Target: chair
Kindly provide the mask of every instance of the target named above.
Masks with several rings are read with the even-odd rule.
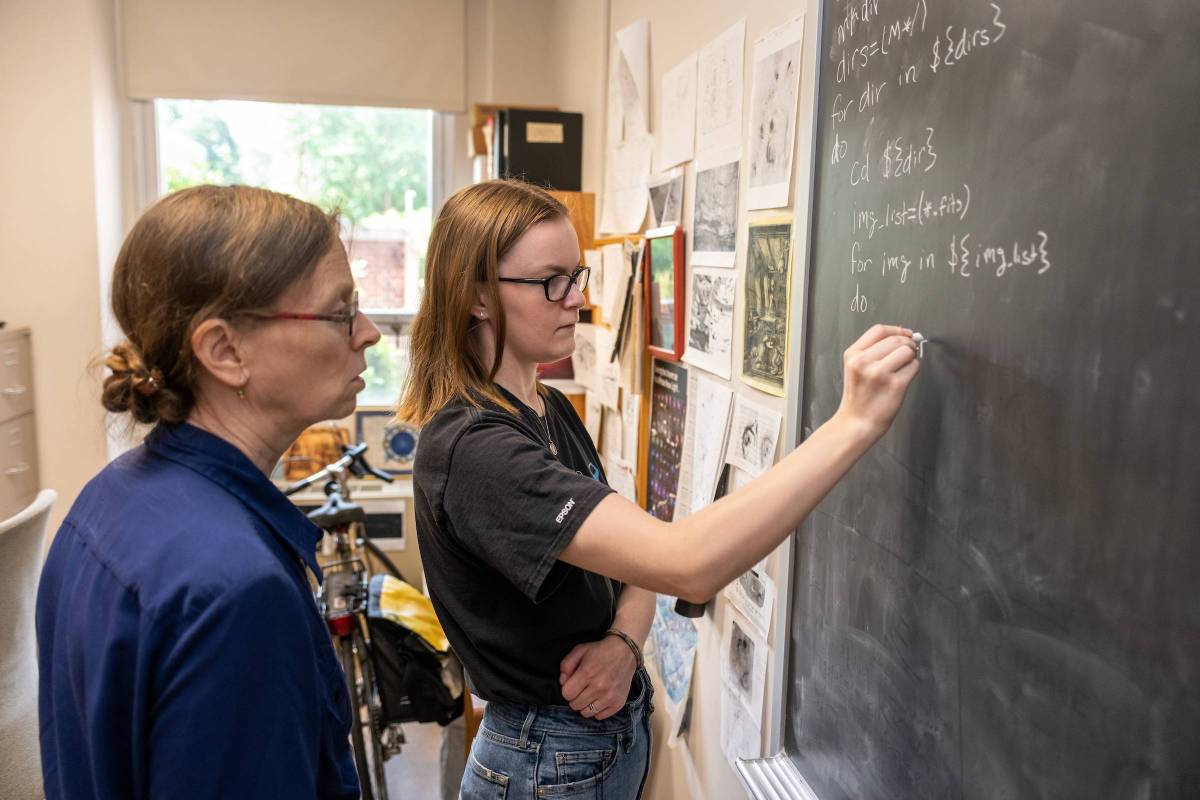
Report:
[[[35,602],[42,561],[44,534],[50,510],[58,494],[52,490],[42,490],[31,505],[0,524],[0,783],[4,797],[13,800],[42,800],[43,792],[40,758],[38,710],[38,674],[35,629]]]

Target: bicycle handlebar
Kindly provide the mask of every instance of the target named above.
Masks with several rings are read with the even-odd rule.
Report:
[[[342,445],[343,456],[315,473],[287,487],[282,493],[286,496],[291,496],[323,480],[329,479],[340,480],[341,473],[348,470],[355,476],[360,478],[370,474],[386,482],[394,482],[394,477],[386,472],[371,466],[365,459],[365,451],[369,448],[366,443],[361,442],[353,446]]]

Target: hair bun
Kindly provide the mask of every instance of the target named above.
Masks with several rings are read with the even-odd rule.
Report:
[[[135,372],[132,383],[135,390],[145,397],[151,397],[164,387],[164,378],[160,369],[152,368],[148,372],[144,369],[140,371]]]
[[[115,346],[103,362],[112,373],[105,378],[102,393],[102,403],[107,410],[114,413],[130,413],[138,422],[147,423],[157,422],[163,416],[160,401],[170,400],[162,396],[166,387],[163,372],[157,368],[148,368],[138,348],[127,340]]]

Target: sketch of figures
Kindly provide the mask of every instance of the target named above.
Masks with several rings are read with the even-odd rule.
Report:
[[[752,111],[754,126],[752,132],[749,182],[752,187],[774,184],[787,179],[790,172],[790,144],[794,129],[796,94],[799,67],[800,43],[797,42],[771,54],[756,64]]]
[[[751,106],[748,169],[749,180],[748,205],[749,209],[781,207],[788,204],[796,119],[804,17],[799,17],[771,32],[756,44]]]
[[[754,643],[735,621],[732,625],[731,645],[728,664],[736,686],[740,690],[748,693],[753,684]]]
[[[773,464],[782,420],[782,414],[739,395],[735,401],[730,427],[726,461],[753,476],[760,475]]]
[[[698,59],[698,134],[697,151],[701,153],[714,149],[740,146],[745,26],[744,18],[701,48]]]
[[[789,314],[791,259],[791,219],[782,215],[773,215],[770,219],[751,223],[749,230],[743,325],[743,380],[759,389],[778,396],[783,396]]]
[[[678,167],[651,177],[648,184],[651,212],[651,227],[680,224],[683,196],[683,181],[684,175],[682,167]]]
[[[727,609],[720,648],[721,672],[724,683],[749,713],[756,724],[761,722],[765,683],[767,648],[765,640],[761,637],[731,609]]]
[[[694,219],[693,264],[733,268],[736,247],[737,203],[739,175],[739,163],[736,159],[703,169],[697,161],[696,190],[694,208]]]
[[[688,336],[683,359],[687,362],[727,379],[731,378],[731,360],[734,323],[733,319],[736,285],[736,273],[726,270],[696,267],[692,271],[691,300],[689,305]]]

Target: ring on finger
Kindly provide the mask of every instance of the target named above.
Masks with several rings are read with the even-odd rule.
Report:
[[[588,703],[586,708],[590,713],[594,714],[598,713],[598,710],[593,703]]]

